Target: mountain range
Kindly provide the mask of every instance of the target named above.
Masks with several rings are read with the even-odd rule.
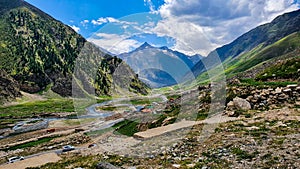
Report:
[[[198,83],[202,82],[207,76],[206,70],[218,71],[214,69],[223,65],[227,79],[236,78],[251,78],[256,80],[265,81],[281,79],[299,81],[300,73],[299,57],[300,45],[300,10],[284,14],[275,18],[272,22],[256,27],[238,38],[232,42],[214,50],[206,58],[199,55],[191,56],[172,50],[167,47],[154,47],[146,42],[132,52],[121,54],[117,57],[105,52],[100,48],[89,42],[70,27],[53,18],[44,12],[22,0],[1,0],[0,6],[0,102],[8,101],[21,96],[21,91],[32,93],[41,93],[50,90],[64,97],[72,96],[74,92],[80,95],[110,95],[128,93],[148,94],[148,85],[153,88],[168,86],[184,82],[186,75],[192,73],[197,79]],[[222,65],[215,61],[218,57]]]
[[[184,73],[188,71],[198,62],[202,59],[202,56],[200,55],[189,56],[183,53],[176,51],[172,50],[165,46],[161,47],[156,47],[152,46],[146,42],[144,44],[132,51],[128,53],[124,53],[117,56],[125,61],[139,76],[140,79],[151,87],[156,88],[173,85],[182,82],[182,78],[184,77]]]

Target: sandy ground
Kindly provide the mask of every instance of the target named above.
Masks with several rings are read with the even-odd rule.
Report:
[[[61,158],[55,153],[47,153],[42,155],[30,158],[20,161],[13,163],[2,165],[1,164],[0,169],[25,169],[27,167],[37,167],[46,164],[46,163],[55,162],[59,161]]]

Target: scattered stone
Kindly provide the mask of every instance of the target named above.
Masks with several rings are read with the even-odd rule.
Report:
[[[293,84],[291,85],[287,85],[287,88],[294,89],[298,87],[298,85],[297,84]]]
[[[286,89],[284,89],[283,92],[286,93],[292,92],[292,89],[288,88]]]
[[[208,167],[206,166],[204,166],[200,169],[208,169]]]
[[[242,98],[237,97],[233,99],[234,106],[238,109],[243,110],[245,110],[246,111],[251,109],[251,105],[250,104],[246,99],[242,99]]]
[[[194,168],[196,164],[188,164],[187,167],[192,168]]]
[[[230,117],[238,117],[240,115],[235,111],[226,111],[226,114]]]
[[[126,168],[128,169],[136,169],[136,167],[132,166],[130,167]]]
[[[282,88],[277,87],[275,90],[275,94],[278,94],[282,93]]]
[[[260,128],[256,126],[250,126],[252,127],[247,127],[246,129],[251,131],[255,130],[259,130]]]
[[[228,110],[229,109],[233,109],[235,106],[234,102],[232,101],[230,101],[227,105]]]
[[[99,163],[96,167],[96,169],[118,169],[120,168],[116,167],[113,165],[109,163],[105,162],[103,162]]]
[[[176,168],[180,168],[182,166],[179,164],[173,164],[172,166]]]

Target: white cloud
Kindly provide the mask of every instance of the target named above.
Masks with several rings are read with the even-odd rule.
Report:
[[[91,23],[95,25],[101,25],[105,23],[109,23],[108,22],[107,18],[104,18],[102,17],[96,20],[92,20]]]
[[[112,17],[104,17],[88,22],[96,25],[100,25],[108,23],[113,23],[124,30],[124,35],[112,34],[98,34],[99,38],[94,38],[89,40],[100,46],[116,54],[129,51],[140,45],[136,40],[126,39],[134,33],[143,33],[156,34],[160,37],[167,36],[173,38],[176,42],[172,49],[191,55],[197,53],[202,55],[206,55],[215,48],[223,45],[232,41],[239,36],[257,26],[264,23],[269,22],[277,16],[284,13],[299,9],[298,4],[293,4],[294,0],[213,0],[164,0],[165,4],[156,11],[151,0],[144,0],[145,4],[148,5],[152,13],[158,13],[163,18],[159,21],[154,22],[150,19],[141,26],[135,22],[116,19]],[[141,20],[141,17],[136,18]]]
[[[84,20],[80,22],[80,23],[84,25],[84,24],[88,24],[89,22],[89,20]]]
[[[90,38],[87,40],[95,44],[100,47],[105,49],[112,53],[117,54],[128,52],[133,50],[141,45],[141,43],[137,41],[132,39],[127,39],[129,38],[125,35],[111,34],[101,33],[97,33],[95,37]]]
[[[151,0],[144,0],[145,6],[146,4],[149,8],[151,12],[155,12],[155,10],[156,12],[155,7]]]
[[[74,25],[70,26],[72,25],[69,25],[72,29],[78,33],[80,30],[80,28]]]
[[[88,24],[91,22],[89,20],[84,20],[79,23],[82,25],[86,30],[88,26]]]
[[[176,41],[176,43],[173,49],[187,54],[192,55],[196,53],[207,54],[207,53],[215,48],[215,45],[211,44],[209,40],[207,38],[203,33],[203,29],[199,26],[193,23],[189,22],[180,22],[178,19],[174,18],[167,18],[169,19],[165,19],[158,23],[156,27],[152,30],[154,32],[160,36],[166,36],[173,37]]]
[[[92,20],[91,23],[94,25],[101,25],[107,23],[112,23],[127,24],[137,24],[133,22],[130,22],[119,20],[115,18],[111,17],[101,17],[96,20]]]
[[[165,34],[174,38],[186,44],[198,52],[202,51],[202,54],[209,52],[209,48],[206,49],[201,47],[200,41],[202,44],[204,35],[211,41],[209,46],[220,46],[230,42],[244,33],[257,26],[264,23],[269,22],[277,16],[281,14],[295,10],[299,8],[298,4],[293,4],[293,0],[229,0],[165,0],[165,4],[159,8],[159,12],[163,18],[154,30],[156,32],[162,35]],[[176,45],[175,50],[184,51],[184,47],[181,45]],[[201,46],[206,47],[206,44]]]

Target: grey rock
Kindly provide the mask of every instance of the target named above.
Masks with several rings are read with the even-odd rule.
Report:
[[[120,169],[120,168],[113,165],[109,163],[105,162],[103,162],[99,163],[96,167],[96,169]]]
[[[293,84],[291,85],[287,85],[287,89],[288,88],[292,89],[297,88],[298,85],[297,84]]]
[[[233,102],[236,108],[242,110],[249,110],[251,109],[251,105],[250,104],[246,99],[242,99],[242,98],[237,97],[233,99]]]

